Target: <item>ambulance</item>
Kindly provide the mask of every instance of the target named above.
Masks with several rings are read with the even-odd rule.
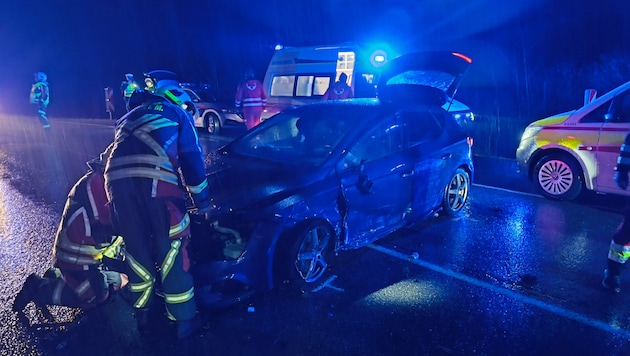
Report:
[[[598,193],[630,196],[630,191],[619,188],[614,181],[615,167],[621,146],[630,130],[630,81],[597,98],[595,90],[589,89],[585,91],[584,104],[581,108],[536,121],[527,126],[522,135],[516,154],[518,169],[532,180],[542,195],[553,200],[571,200],[577,198],[584,189]]]
[[[397,55],[385,46],[368,49],[353,43],[340,44],[342,45],[303,47],[286,47],[278,46],[268,66],[263,82],[267,95],[267,103],[261,118],[261,122],[290,107],[320,101],[327,88],[337,80],[342,73],[346,74],[348,78],[347,84],[352,88],[355,98],[369,98],[377,96],[377,85],[381,68]],[[474,114],[468,106],[450,97],[443,109],[451,113],[465,130],[470,131],[474,121]],[[434,58],[426,58],[429,63]]]
[[[385,51],[379,50],[368,53],[354,44],[343,44],[334,46],[288,47],[277,46],[273,56],[268,66],[263,82],[264,87],[268,96],[266,107],[260,120],[264,120],[288,108],[322,100],[323,95],[329,86],[337,80],[342,73],[346,74],[348,78],[347,84],[353,89],[354,97],[375,97],[379,68],[387,62],[387,55]]]

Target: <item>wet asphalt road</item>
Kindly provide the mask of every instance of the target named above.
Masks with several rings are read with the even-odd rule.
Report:
[[[552,202],[537,195],[528,182],[516,174],[512,160],[476,157],[476,183],[471,190],[471,201],[467,215],[454,221],[438,216],[411,230],[403,230],[371,246],[342,254],[331,279],[303,296],[291,296],[277,292],[264,293],[243,304],[213,312],[207,331],[183,343],[170,338],[169,325],[156,314],[156,340],[142,340],[136,330],[131,310],[122,295],[96,311],[86,313],[66,308],[52,308],[53,315],[63,321],[81,321],[75,329],[57,334],[24,326],[10,309],[13,298],[27,274],[34,271],[41,273],[50,265],[49,253],[67,189],[85,170],[84,162],[96,156],[111,141],[111,123],[104,120],[52,120],[53,129],[45,134],[32,118],[16,118],[0,115],[0,263],[3,279],[0,285],[2,291],[0,355],[44,354],[145,355],[201,354],[252,355],[472,355],[627,355],[630,338],[630,293],[612,295],[600,287],[610,236],[621,220],[618,208],[622,199],[587,195],[576,202]],[[230,137],[210,138],[202,137],[206,150],[229,141]],[[40,318],[28,307],[29,320],[36,323]],[[630,291],[630,281],[626,278],[623,286]]]

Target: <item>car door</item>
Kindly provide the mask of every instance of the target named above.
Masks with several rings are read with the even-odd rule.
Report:
[[[440,205],[444,189],[447,183],[448,176],[455,168],[447,166],[453,153],[448,149],[452,149],[451,145],[445,143],[443,138],[444,122],[444,113],[422,110],[420,111],[407,111],[398,113],[406,127],[408,150],[414,166],[412,205],[412,213],[413,219],[422,219],[432,212]]]
[[[404,127],[396,117],[381,122],[357,140],[350,148],[344,157],[346,162],[344,166],[345,173],[341,175],[341,186],[345,203],[345,225],[347,232],[347,244],[354,246],[361,246],[381,237],[404,223],[407,217],[411,202],[414,167],[404,143]]]
[[[619,188],[614,181],[615,168],[619,154],[621,145],[623,144],[626,136],[630,131],[630,91],[627,91],[614,97],[610,105],[599,135],[597,152],[598,172],[597,176],[594,181],[596,186],[596,190],[600,192],[622,194],[628,195],[629,193]]]

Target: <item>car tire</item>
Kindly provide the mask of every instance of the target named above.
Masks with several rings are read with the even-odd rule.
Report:
[[[467,171],[459,167],[452,176],[447,186],[445,187],[442,208],[446,215],[451,216],[457,216],[461,214],[466,206],[468,199],[471,185],[470,176]]]
[[[284,289],[302,294],[307,293],[314,287],[316,283],[324,280],[331,273],[331,268],[336,259],[335,245],[337,240],[336,234],[332,228],[326,221],[318,220],[307,220],[294,228],[288,233],[283,235],[279,245],[276,257],[276,282]]]
[[[554,200],[572,200],[578,197],[582,191],[584,186],[582,169],[575,159],[566,155],[552,154],[543,157],[537,162],[534,168],[534,181],[540,193],[545,197]]]
[[[215,114],[213,113],[209,113],[205,115],[204,120],[204,128],[205,126],[207,132],[211,134],[219,134],[221,128],[220,123],[219,117]]]

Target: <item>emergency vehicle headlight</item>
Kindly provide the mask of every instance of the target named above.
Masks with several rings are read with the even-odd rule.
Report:
[[[543,128],[544,127],[536,125],[534,126],[528,126],[523,133],[521,137],[521,141],[530,139],[531,138],[537,135]]]

